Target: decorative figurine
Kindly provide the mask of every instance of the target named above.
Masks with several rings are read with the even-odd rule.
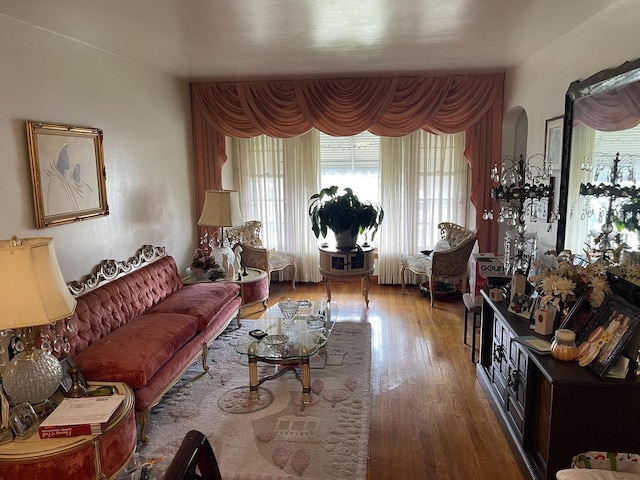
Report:
[[[234,247],[233,251],[235,256],[234,263],[234,272],[238,272],[238,275],[240,275],[241,269],[241,252],[243,250],[239,243]]]

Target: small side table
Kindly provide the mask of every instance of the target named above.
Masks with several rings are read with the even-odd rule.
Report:
[[[237,271],[235,279],[216,279],[215,282],[232,282],[240,285],[240,292],[242,300],[242,305],[246,307],[257,303],[262,302],[264,308],[266,311],[269,294],[269,278],[266,271],[255,268],[247,267],[245,276],[241,270],[239,278]],[[188,277],[182,281],[184,284],[188,284],[206,282],[210,282],[210,280],[196,280]]]
[[[323,275],[327,294],[327,300],[331,302],[331,283],[333,278],[361,278],[361,285],[367,308],[369,304],[368,294],[370,287],[370,279],[375,267],[374,264],[374,247],[362,247],[362,255],[360,255],[356,249],[346,251],[337,249],[333,246],[324,247],[319,247],[320,257],[319,271]]]
[[[0,477],[4,480],[21,480],[28,479],[49,480],[72,479],[102,480],[116,477],[128,463],[136,447],[137,434],[134,411],[134,393],[125,383],[104,382],[99,385],[114,385],[125,397],[123,402],[114,415],[103,433],[96,436],[88,435],[65,438],[41,439],[37,432],[28,439],[16,438],[13,442],[0,445]]]

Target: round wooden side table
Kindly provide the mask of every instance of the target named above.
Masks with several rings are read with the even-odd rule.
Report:
[[[103,433],[96,436],[88,435],[65,438],[41,439],[37,432],[28,439],[17,438],[12,442],[0,445],[0,479],[5,480],[23,480],[27,479],[50,480],[71,479],[102,480],[116,477],[128,463],[136,447],[137,437],[134,410],[134,393],[126,384],[106,382],[99,385],[114,385],[125,397],[122,404],[115,413]]]
[[[327,300],[331,302],[331,283],[333,278],[357,278],[361,279],[361,286],[367,308],[369,304],[369,299],[368,295],[371,281],[370,280],[375,268],[374,263],[374,255],[375,249],[372,247],[362,247],[360,252],[355,249],[346,251],[335,248],[335,246],[319,246],[320,260],[319,271],[323,275],[327,294]]]

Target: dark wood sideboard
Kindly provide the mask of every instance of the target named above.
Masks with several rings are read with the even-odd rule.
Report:
[[[580,367],[576,362],[564,362],[547,355],[536,354],[514,340],[514,337],[535,334],[529,327],[529,321],[507,311],[507,301],[495,302],[483,290],[480,360],[477,367],[477,376],[498,418],[526,478],[541,480],[554,480],[557,470],[570,467],[573,455],[590,450],[640,453],[640,383],[631,372],[625,380],[604,378],[600,379],[587,368]],[[551,342],[551,336],[543,337]]]

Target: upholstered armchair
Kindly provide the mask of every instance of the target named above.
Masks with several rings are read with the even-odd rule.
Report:
[[[289,266],[293,267],[292,286],[295,290],[295,281],[297,273],[297,267],[295,255],[273,249],[265,249],[260,238],[261,222],[256,220],[252,220],[238,226],[228,228],[224,231],[232,248],[238,244],[242,247],[241,258],[241,265],[248,267],[257,268],[268,272],[269,276],[275,271],[281,271]]]
[[[476,241],[476,236],[474,232],[454,223],[444,222],[439,224],[441,239],[435,249],[428,256],[422,253],[401,258],[401,272],[402,294],[406,290],[405,277],[405,270],[409,270],[415,274],[426,276],[428,280],[432,307],[434,303],[434,279],[451,280],[461,280],[463,293],[466,293],[468,274],[468,262]]]

